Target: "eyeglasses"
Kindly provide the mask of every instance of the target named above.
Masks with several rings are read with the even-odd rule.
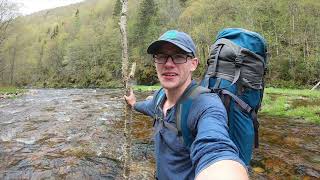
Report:
[[[188,58],[189,57],[193,58],[194,57],[190,54],[176,54],[172,55],[162,54],[155,54],[153,55],[154,61],[155,63],[160,64],[165,64],[168,60],[170,56],[174,64],[182,64],[187,62]]]

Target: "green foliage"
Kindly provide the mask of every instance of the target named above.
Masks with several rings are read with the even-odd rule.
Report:
[[[152,85],[158,82],[154,65],[151,64],[151,59],[149,63],[144,63],[143,66],[139,65],[136,71],[136,76],[138,76],[137,83],[140,84],[148,85]]]
[[[197,55],[200,59],[200,66],[194,73],[195,79],[202,78],[211,45],[218,31],[227,27],[240,27],[259,32],[265,37],[268,43],[269,55],[269,72],[266,80],[267,86],[276,87],[308,88],[319,81],[320,67],[320,25],[319,21],[320,11],[320,1],[316,0],[297,1],[287,0],[266,0],[234,0],[230,1],[214,0],[130,0],[128,14],[129,62],[137,61],[136,80],[139,84],[153,84],[158,82],[153,64],[146,52],[146,47],[168,29],[177,29],[187,32],[192,36],[197,46]],[[24,86],[29,85],[52,87],[101,87],[122,84],[117,80],[121,79],[121,53],[120,34],[118,24],[121,7],[120,0],[95,0],[47,11],[40,12],[29,16],[16,18],[7,30],[6,39],[0,46],[0,67],[0,84],[9,84],[12,76],[14,85]]]
[[[122,5],[120,0],[116,0],[116,1],[113,11],[113,16],[118,17],[119,17],[121,11]]]
[[[149,41],[150,36],[153,37],[152,35],[152,31],[155,26],[154,20],[156,20],[157,13],[158,9],[156,4],[155,4],[154,0],[142,0],[139,7],[138,11],[137,20],[134,29],[133,33],[133,37],[130,42],[139,50],[137,51],[139,56],[145,56],[145,50],[147,46],[147,43],[151,43]]]

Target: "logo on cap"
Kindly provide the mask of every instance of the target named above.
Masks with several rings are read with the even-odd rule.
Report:
[[[177,32],[172,30],[167,32],[160,38],[161,40],[168,39],[173,39],[177,38]]]

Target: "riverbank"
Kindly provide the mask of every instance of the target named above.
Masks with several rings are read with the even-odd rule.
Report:
[[[0,87],[0,99],[9,98],[14,98],[20,95],[26,91],[24,89],[20,89],[15,87]]]
[[[319,124],[320,124],[320,91],[314,90],[313,91],[306,89],[302,90],[296,89],[274,88],[270,87],[265,89],[265,91],[262,106],[260,110],[260,113],[267,116],[284,118],[301,119]],[[140,86],[134,86],[134,91],[153,91],[158,90],[161,86],[144,86],[138,85]]]
[[[307,89],[303,90],[296,89],[274,88],[265,88],[265,91],[262,106],[260,110],[260,114],[272,117],[288,118],[295,119],[300,119],[306,121],[315,123],[320,124],[320,91],[314,90],[312,91]],[[7,98],[14,98],[24,93],[26,90],[13,87],[0,87],[0,99]],[[137,85],[133,87],[135,91],[145,92],[148,91],[155,91],[161,88],[158,86],[147,86]]]

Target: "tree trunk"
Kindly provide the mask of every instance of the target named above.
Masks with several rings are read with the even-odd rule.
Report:
[[[0,87],[4,82],[3,83],[4,80],[4,73],[3,73],[5,65],[4,64],[4,60],[3,62],[1,55],[1,51],[0,53],[0,78],[1,76],[0,80],[1,78],[0,83]]]
[[[15,42],[15,43],[13,47],[13,52],[11,60],[10,75],[10,85],[13,85],[14,74],[15,64],[16,52],[17,40],[17,36]]]
[[[43,65],[42,61],[44,53],[44,43],[41,43],[40,51],[39,55],[38,66],[38,77],[37,77],[39,81],[41,78],[43,78],[43,73],[42,75],[43,69]]]
[[[277,28],[275,24],[276,23],[273,23],[274,29],[274,33],[276,45],[276,55],[279,56],[279,47],[280,43],[278,41],[278,37]]]

